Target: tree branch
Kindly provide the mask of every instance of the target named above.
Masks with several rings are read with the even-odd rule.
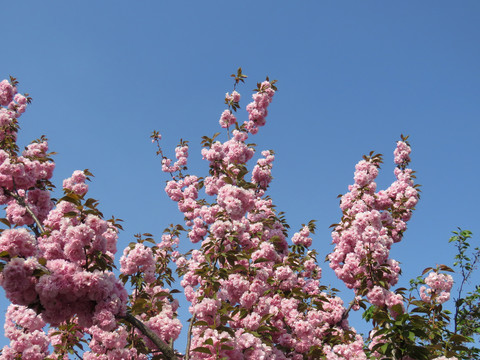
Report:
[[[343,321],[348,318],[349,313],[351,310],[353,306],[356,302],[356,301],[355,297],[350,303],[348,307],[343,313],[341,319],[334,325],[339,326],[340,326]]]
[[[187,343],[185,356],[185,360],[189,360],[190,356],[191,338],[193,326],[194,321],[195,323],[196,315],[194,314],[191,319],[190,322],[187,335]]]
[[[37,237],[41,235],[40,234],[44,232],[44,229],[41,223],[37,217],[26,203],[24,198],[16,193],[5,189],[5,193],[9,196],[13,197],[17,202],[20,206],[24,207],[29,215],[31,216],[38,228],[38,230],[33,228],[32,229]]]
[[[83,359],[78,353],[76,350],[73,350],[75,355],[76,355],[78,359],[83,360]]]
[[[178,360],[172,348],[171,348],[161,339],[147,326],[130,313],[128,313],[122,317],[125,320],[140,331],[144,335],[149,338],[168,360]]]

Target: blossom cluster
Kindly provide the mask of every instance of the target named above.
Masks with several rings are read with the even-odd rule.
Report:
[[[0,359],[66,359],[82,341],[89,345],[82,355],[83,359],[119,360],[123,359],[144,360],[153,358],[179,359],[182,355],[169,355],[182,329],[177,313],[179,302],[174,297],[172,263],[176,265],[191,316],[187,349],[189,359],[275,360],[334,359],[361,360],[381,357],[379,346],[386,338],[385,331],[372,338],[367,350],[363,339],[348,322],[348,311],[364,306],[364,298],[382,312],[386,320],[398,319],[396,311],[403,306],[403,295],[389,290],[397,283],[400,270],[399,263],[389,257],[391,246],[401,240],[418,198],[413,171],[408,168],[411,149],[405,138],[398,142],[394,154],[396,180],[389,188],[377,192],[375,180],[382,161],[380,155],[365,156],[355,167],[354,183],[340,201],[343,217],[332,233],[335,248],[328,258],[337,276],[355,291],[355,298],[347,308],[335,291],[321,284],[322,269],[318,265],[315,250],[310,249],[315,229],[314,220],[303,226],[289,238],[287,222],[267,194],[272,178],[274,151],[262,151],[249,175],[248,165],[255,155],[255,145],[246,143],[264,125],[276,88],[267,78],[255,91],[252,102],[247,105],[248,120],[240,126],[234,113],[239,109],[240,94],[235,90],[224,98],[228,107],[218,121],[228,137],[223,141],[203,137],[201,154],[209,167],[208,177],[186,174],[189,151],[188,143],[182,140],[175,150],[175,162],[163,155],[158,131],[151,136],[162,158],[162,170],[172,175],[165,188],[168,197],[176,203],[184,218],[184,224],[169,225],[158,244],[150,233],[136,235],[136,241],[129,244],[120,259],[120,274],[117,278],[113,272],[119,225],[114,219],[106,221],[97,207],[98,201],[87,198],[89,171],[76,171],[63,182],[64,196],[58,200],[50,198],[53,164],[44,137],[29,145],[20,155],[16,142],[19,117],[25,110],[30,98],[17,93],[16,82],[0,81],[0,204],[6,205],[6,218],[1,221],[11,227],[0,233],[0,283],[13,305],[8,308],[5,330],[12,343],[3,349]],[[420,291],[423,302],[441,303],[448,300],[453,281],[451,276],[434,272],[428,275]],[[178,246],[183,232],[198,248],[181,255]],[[235,77],[236,85],[245,77],[240,69]],[[47,323],[50,328],[47,334],[43,330]]]
[[[398,165],[394,172],[397,180],[387,189],[376,192],[376,185],[375,180],[378,174],[378,170],[382,161],[379,155],[366,157],[356,165],[354,177],[355,183],[349,187],[349,193],[342,196],[340,204],[343,214],[341,222],[335,226],[332,236],[335,249],[329,256],[330,266],[339,278],[345,282],[346,286],[353,289],[360,295],[366,295],[368,300],[373,304],[380,307],[385,306],[389,308],[402,303],[402,297],[392,292],[388,289],[397,283],[400,270],[399,263],[389,257],[392,244],[400,241],[412,212],[418,201],[418,192],[413,183],[413,171],[407,168],[410,151],[409,145],[404,141],[399,141],[395,150],[395,161]]]
[[[420,296],[423,301],[428,302],[433,301],[439,304],[442,304],[450,299],[450,292],[453,285],[453,279],[451,275],[434,272],[430,272],[428,276],[425,279],[426,285],[430,287],[428,289],[424,286],[420,286]]]
[[[182,169],[182,167],[186,166],[187,162],[188,154],[188,146],[184,145],[176,147],[175,152],[177,161],[172,165],[171,166],[172,160],[168,158],[166,158],[166,157],[162,159],[162,171],[170,173],[173,173],[178,171]]]
[[[201,242],[201,249],[192,251],[190,258],[181,256],[175,260],[182,277],[181,284],[187,299],[191,304],[190,311],[194,320],[191,349],[202,348],[203,351],[190,350],[190,359],[211,359],[225,357],[229,359],[302,359],[314,350],[333,359],[346,354],[352,359],[366,359],[362,349],[363,342],[360,337],[351,336],[353,330],[343,317],[345,310],[341,299],[324,291],[320,284],[321,270],[316,262],[315,252],[307,250],[312,245],[311,229],[306,225],[291,238],[298,252],[289,253],[286,229],[271,200],[264,195],[272,179],[271,172],[274,156],[272,151],[263,151],[252,171],[250,182],[246,180],[246,165],[254,157],[255,149],[246,143],[249,135],[257,133],[259,127],[265,124],[268,107],[275,92],[270,82],[266,81],[259,85],[258,92],[253,95],[254,101],[247,106],[249,120],[232,132],[232,137],[224,142],[206,140],[202,155],[209,165],[211,174],[201,181],[196,175],[179,176],[167,182],[165,190],[184,215],[188,234],[192,242]],[[225,128],[233,124],[231,110],[225,110],[219,124]],[[226,103],[238,105],[239,95],[236,91],[230,96],[227,92]],[[324,342],[332,336],[346,345],[324,346]],[[210,203],[200,198],[199,191],[204,184],[205,194],[214,200]]]
[[[49,180],[52,176],[55,165],[49,158],[47,141],[43,138],[27,146],[20,156],[16,143],[19,117],[24,113],[29,101],[27,97],[18,93],[16,87],[4,79],[0,84],[0,122],[0,138],[5,144],[0,151],[0,205],[6,205],[7,219],[13,224],[20,226],[33,224],[34,220],[31,214],[27,212],[25,207],[18,202],[19,197],[29,207],[34,216],[42,221],[53,206],[48,190]]]
[[[225,102],[230,108],[223,111],[220,118],[219,123],[222,128],[228,128],[233,125],[237,122],[237,118],[233,113],[231,109],[234,111],[239,107],[239,102],[241,97],[239,93],[235,90],[230,94],[226,92],[225,98]]]
[[[5,125],[4,121],[10,116],[17,117],[21,114],[24,113],[29,99],[25,96],[17,92],[17,87],[6,79],[0,82],[0,106],[5,107],[0,110],[0,118],[2,123],[0,125]]]
[[[16,334],[12,329],[11,346],[4,349],[1,357],[7,359],[13,351],[27,359],[37,357],[28,355],[34,345],[40,347],[35,351],[39,358],[43,358],[51,338],[47,338],[42,329],[44,325],[59,326],[75,318],[81,328],[97,327],[103,331],[111,332],[117,328],[117,317],[125,315],[127,298],[127,293],[123,285],[111,271],[116,247],[118,229],[113,224],[103,219],[101,214],[96,208],[96,200],[85,199],[88,189],[86,172],[75,171],[71,178],[65,180],[63,185],[65,196],[55,203],[49,196],[53,186],[50,182],[55,165],[48,152],[48,144],[44,136],[32,143],[20,154],[16,142],[18,128],[18,119],[25,110],[29,102],[29,97],[17,93],[15,83],[4,80],[0,84],[0,137],[3,141],[0,151],[0,204],[6,205],[6,219],[14,228],[4,230],[0,236],[0,247],[2,266],[0,285],[4,288],[7,298],[15,305],[9,312],[10,319],[6,325],[15,324],[16,328],[23,328],[23,348],[19,347]],[[22,320],[17,316],[32,317],[35,311],[42,314],[35,326]],[[27,334],[33,336],[30,347],[25,345]],[[31,231],[20,226],[27,226]]]
[[[166,343],[176,340],[181,332],[182,325],[177,317],[178,300],[173,300],[169,289],[164,286],[163,278],[171,256],[175,262],[179,239],[169,234],[164,234],[160,243],[156,244],[152,247],[146,246],[141,239],[136,243],[132,243],[125,249],[120,261],[122,274],[121,279],[125,283],[129,280],[135,284],[135,290],[130,297],[130,301],[133,310],[139,308],[137,317],[147,326],[162,340]],[[155,348],[154,344],[136,330],[134,336],[143,340],[149,348]]]
[[[271,174],[272,168],[272,164],[275,158],[273,151],[263,151],[262,154],[263,158],[258,159],[257,162],[252,171],[252,175],[251,182],[258,185],[260,189],[265,190],[273,179]]]
[[[246,130],[252,134],[256,134],[258,132],[258,128],[265,125],[268,112],[267,108],[272,101],[275,91],[272,86],[272,83],[268,81],[263,81],[260,85],[257,93],[252,96],[254,101],[247,105],[246,109],[249,115],[248,120],[244,122]]]
[[[41,315],[37,315],[33,310],[23,306],[10,304],[5,315],[5,326],[4,324],[5,335],[10,341],[10,345],[5,346],[2,350],[1,359],[10,360],[19,358],[33,360],[42,360],[46,358],[49,353],[49,346],[50,342],[48,336],[44,333],[43,328],[46,324],[43,320]]]
[[[96,214],[82,214],[71,201],[60,201],[56,208],[52,209],[44,221],[46,233],[36,239],[24,229],[14,229],[5,231],[0,238],[0,243],[5,244],[3,248],[13,259],[6,264],[0,279],[0,283],[6,291],[6,295],[13,303],[41,308],[43,317],[46,321],[54,325],[59,324],[76,314],[84,326],[96,323],[107,329],[115,328],[115,315],[124,313],[126,304],[126,291],[112,273],[91,268],[93,259],[98,253],[105,254],[110,258],[116,250],[117,232],[115,228]],[[66,179],[67,185],[75,180]],[[79,187],[80,192],[84,193],[84,187]],[[40,264],[39,259],[43,259],[44,263]],[[73,178],[79,178],[78,172]]]
[[[82,359],[87,360],[104,360],[117,359],[148,360],[147,356],[138,352],[135,348],[128,347],[128,333],[126,328],[122,326],[112,331],[105,331],[96,326],[88,328],[87,332],[91,337],[90,343],[88,343],[90,350],[83,353]]]

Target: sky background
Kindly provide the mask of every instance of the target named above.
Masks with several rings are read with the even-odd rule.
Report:
[[[155,129],[163,135],[162,146],[169,157],[180,138],[190,141],[190,173],[205,176],[207,167],[200,154],[200,137],[220,131],[217,120],[224,109],[224,93],[233,90],[230,76],[240,65],[249,79],[237,90],[243,95],[241,106],[247,105],[255,85],[268,75],[279,83],[266,125],[253,139],[259,151],[269,149],[276,151],[270,194],[279,210],[284,212],[293,232],[311,219],[317,219],[318,229],[313,241],[324,270],[323,283],[344,289],[323,259],[332,249],[329,225],[340,219],[337,195],[346,192],[353,179],[354,165],[371,149],[385,155],[378,182],[380,190],[393,182],[393,151],[401,133],[410,135],[412,165],[422,186],[421,198],[402,243],[394,245],[390,255],[403,264],[403,286],[429,266],[453,263],[454,247],[447,242],[456,227],[473,230],[476,244],[480,243],[479,208],[480,62],[480,1],[420,1],[128,1],[116,0],[71,2],[55,0],[47,1],[11,1],[2,3],[0,80],[11,75],[20,80],[19,92],[27,92],[35,99],[21,120],[20,146],[44,134],[48,137],[51,151],[57,151],[54,183],[59,184],[75,170],[89,168],[95,175],[89,196],[100,200],[102,213],[126,220],[119,241],[119,252],[140,232],[150,232],[159,237],[168,224],[182,221],[175,204],[162,191],[166,180],[148,135]],[[4,314],[8,302],[2,299],[0,313]],[[350,322],[361,331],[357,315]],[[343,291],[346,302],[352,298],[351,291]],[[238,120],[247,118],[243,110]],[[0,347],[8,342],[0,339]]]

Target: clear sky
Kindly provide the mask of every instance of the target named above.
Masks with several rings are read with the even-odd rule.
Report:
[[[447,241],[457,226],[474,231],[476,245],[480,240],[479,205],[480,65],[480,4],[477,0],[449,1],[204,1],[52,1],[10,1],[2,3],[0,77],[17,76],[20,92],[28,92],[35,100],[21,120],[20,143],[25,145],[44,133],[49,139],[51,150],[58,152],[54,181],[58,184],[75,170],[88,168],[96,175],[89,195],[100,200],[102,213],[126,220],[119,246],[120,252],[140,231],[159,235],[169,223],[181,221],[174,204],[162,190],[166,179],[148,136],[154,128],[162,133],[165,152],[171,156],[180,137],[190,141],[190,170],[203,176],[207,167],[200,156],[200,137],[218,131],[218,119],[224,108],[224,94],[233,88],[229,75],[241,65],[248,76],[247,84],[239,88],[245,106],[257,81],[262,81],[266,75],[278,80],[278,91],[271,106],[267,125],[254,138],[259,150],[274,149],[277,155],[273,171],[274,179],[270,194],[294,230],[311,219],[318,219],[318,230],[313,242],[321,260],[332,250],[329,225],[340,220],[337,195],[345,192],[353,180],[354,165],[371,149],[386,155],[378,183],[382,189],[393,181],[393,151],[400,134],[410,134],[413,164],[423,193],[403,241],[393,247],[392,257],[402,262],[405,282],[436,263],[451,264],[454,251]],[[325,262],[323,282],[343,289]],[[8,303],[2,299],[0,310],[3,314]],[[345,291],[346,302],[352,298],[351,292]]]

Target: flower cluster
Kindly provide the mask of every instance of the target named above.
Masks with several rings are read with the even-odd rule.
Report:
[[[4,230],[0,237],[0,248],[3,270],[0,275],[0,284],[5,290],[7,298],[19,309],[26,306],[42,314],[41,319],[53,326],[59,326],[75,317],[80,327],[87,328],[93,325],[105,331],[111,331],[117,328],[117,316],[125,315],[127,294],[123,286],[111,271],[113,264],[113,256],[116,251],[117,229],[112,223],[103,220],[102,215],[96,208],[97,201],[84,198],[88,191],[87,172],[75,171],[71,177],[63,182],[65,195],[55,204],[49,195],[53,186],[49,180],[52,176],[55,165],[48,152],[48,143],[44,137],[31,143],[20,155],[16,143],[16,134],[18,130],[18,119],[30,101],[28,97],[17,93],[16,84],[12,79],[12,84],[7,81],[0,82],[0,136],[3,145],[0,151],[0,203],[6,205],[6,218],[15,228]],[[43,341],[41,350],[37,351],[39,358],[44,358],[44,351],[48,346],[48,340],[40,335],[36,336]],[[35,359],[26,353],[31,350],[12,347],[17,353],[22,353],[24,358]],[[31,332],[42,332],[41,327],[29,330],[15,318],[13,322]],[[31,232],[19,226],[29,226]],[[30,340],[34,346],[40,340]]]
[[[420,289],[420,294],[421,298],[424,302],[428,302],[432,301],[441,304],[449,300],[450,298],[450,292],[453,285],[453,279],[451,275],[446,274],[438,273],[434,271],[429,273],[429,275],[425,278],[425,282],[429,289],[422,285]]]
[[[246,109],[249,115],[248,120],[244,122],[246,130],[252,134],[256,134],[258,132],[258,128],[265,125],[268,112],[267,108],[272,101],[275,91],[273,87],[272,88],[272,83],[268,81],[263,81],[260,85],[257,92],[252,96],[254,101],[247,105]]]
[[[128,347],[128,333],[126,327],[119,327],[113,331],[105,331],[95,325],[94,327],[89,328],[87,332],[91,337],[89,344],[90,351],[86,351],[82,356],[82,359],[87,360],[120,360],[124,359],[139,360],[148,360],[147,356],[138,352],[134,347]]]
[[[124,249],[124,253],[120,260],[121,267],[120,271],[126,275],[131,275],[142,272],[144,274],[146,282],[150,282],[154,281],[155,267],[155,260],[151,248],[147,247],[141,243],[137,243],[133,248],[128,247]]]
[[[354,177],[355,183],[348,188],[350,192],[342,196],[340,204],[343,214],[341,223],[336,225],[332,235],[335,250],[329,255],[330,266],[339,278],[345,282],[346,286],[355,290],[357,294],[366,295],[368,300],[373,304],[381,307],[385,305],[390,308],[394,305],[401,303],[401,297],[388,290],[396,284],[400,271],[398,262],[388,257],[392,244],[401,240],[403,233],[406,229],[406,222],[410,219],[412,211],[418,200],[418,192],[413,183],[413,170],[406,168],[409,158],[410,148],[406,142],[398,141],[395,153],[395,162],[399,165],[395,170],[396,180],[387,190],[376,192],[376,185],[374,181],[378,174],[378,170],[382,161],[380,155],[367,156],[356,165]]]
[[[296,245],[302,245],[306,247],[312,246],[311,245],[313,240],[309,237],[310,233],[308,226],[304,226],[300,232],[294,234],[292,238],[292,242]]]
[[[399,263],[389,258],[391,246],[401,240],[418,198],[413,172],[409,167],[411,149],[405,138],[398,142],[394,154],[396,181],[385,190],[377,191],[375,182],[382,159],[372,153],[356,165],[353,184],[341,199],[342,219],[331,234],[335,248],[328,258],[337,276],[355,291],[355,298],[347,308],[334,290],[320,284],[322,271],[317,262],[315,251],[310,249],[315,228],[314,220],[303,226],[289,239],[287,222],[266,193],[272,180],[273,151],[263,151],[249,174],[248,164],[255,155],[255,145],[246,143],[265,124],[269,106],[276,91],[275,82],[267,79],[255,91],[252,102],[246,107],[249,119],[240,126],[234,113],[240,108],[240,94],[235,90],[224,97],[228,108],[221,115],[220,126],[226,130],[226,141],[203,137],[201,154],[208,163],[209,173],[205,178],[187,174],[188,144],[182,140],[175,150],[176,163],[162,154],[160,133],[154,131],[151,138],[162,158],[162,170],[172,175],[165,188],[168,197],[176,203],[184,218],[184,224],[169,225],[158,244],[149,233],[139,235],[123,252],[118,279],[113,272],[119,225],[114,219],[105,221],[95,199],[87,199],[89,171],[77,171],[63,182],[64,196],[58,200],[51,199],[53,164],[45,137],[31,144],[20,155],[16,142],[18,119],[29,102],[29,97],[17,93],[16,82],[0,81],[0,204],[6,205],[6,218],[1,221],[10,227],[0,233],[0,283],[13,305],[8,308],[5,332],[12,342],[1,352],[0,359],[66,359],[82,341],[89,344],[82,358],[109,360],[163,358],[168,359],[183,358],[174,353],[172,345],[183,328],[177,316],[179,302],[174,298],[172,262],[176,265],[191,315],[187,355],[190,360],[233,359],[270,359],[281,360],[326,359],[364,360],[383,356],[384,342],[389,341],[388,326],[372,334],[368,351],[361,336],[348,323],[348,313],[370,302],[378,324],[383,322],[401,327],[408,316],[402,313],[403,293],[389,290],[397,282],[400,271]],[[429,274],[420,290],[422,300],[435,306],[448,300],[453,281],[451,277],[434,271]],[[182,232],[199,247],[181,255],[177,244]],[[235,76],[235,86],[246,77],[239,69]],[[418,336],[409,330],[401,345],[413,336]],[[47,335],[43,330],[47,323],[50,328]],[[126,286],[133,290],[128,296]],[[402,360],[412,359],[401,355]]]
[[[188,146],[186,145],[181,145],[177,147],[176,146],[175,151],[177,161],[172,165],[171,164],[172,160],[168,158],[164,157],[162,160],[162,171],[164,172],[173,173],[179,171],[187,165],[188,155]]]
[[[37,246],[35,238],[24,228],[17,228],[15,229],[7,229],[2,232],[0,236],[0,252],[6,252],[9,256],[14,257],[21,257],[26,258],[34,256],[37,252]]]
[[[86,174],[82,171],[77,170],[73,173],[71,177],[63,181],[63,188],[72,192],[80,196],[84,196],[87,192],[88,190],[88,186],[85,182],[87,178]]]
[[[239,93],[234,90],[232,94],[226,93],[225,98],[225,103],[230,108],[223,111],[220,118],[219,123],[222,128],[228,128],[232,125],[234,125],[237,121],[236,117],[231,110],[236,111],[239,107],[239,102],[241,97]]]
[[[43,320],[41,316],[36,314],[33,310],[23,306],[10,304],[8,308],[5,317],[5,336],[10,339],[10,345],[3,347],[0,359],[11,360],[19,358],[33,360],[42,360],[46,358],[49,353],[48,347],[50,343],[48,336],[44,333],[43,329],[46,324]]]
[[[312,243],[311,233],[313,229],[306,225],[292,237],[294,252],[289,252],[286,229],[282,220],[276,212],[272,201],[264,195],[272,179],[271,172],[274,156],[272,151],[263,151],[252,171],[250,183],[246,179],[246,165],[254,157],[255,149],[246,143],[250,133],[254,134],[264,125],[268,107],[275,92],[271,83],[267,81],[260,84],[253,102],[246,107],[250,120],[232,132],[232,137],[224,142],[204,138],[203,158],[210,164],[210,175],[201,181],[195,176],[180,176],[167,182],[165,190],[169,197],[178,204],[179,210],[184,214],[188,235],[193,242],[201,242],[201,250],[193,250],[190,258],[180,257],[175,260],[182,277],[182,284],[194,322],[191,349],[202,348],[202,351],[190,350],[190,359],[209,359],[225,357],[231,359],[302,359],[315,351],[322,354],[350,354],[351,359],[366,359],[355,352],[345,350],[350,346],[362,348],[362,340],[351,335],[353,331],[343,317],[345,310],[341,299],[324,291],[319,282],[321,271],[315,260],[315,252],[306,250]],[[226,103],[237,109],[240,95],[235,92],[226,96]],[[325,348],[324,342],[333,336],[346,347]],[[227,120],[232,113],[226,109],[219,123],[225,128],[234,123]],[[199,191],[204,184],[206,195],[214,198],[213,204],[199,198]]]
[[[233,114],[231,110],[224,110],[222,114],[221,115],[219,122],[222,128],[227,128],[232,125],[236,123],[236,118],[234,114]]]
[[[252,177],[251,182],[258,185],[260,189],[266,190],[266,189],[272,180],[271,169],[272,171],[272,164],[275,158],[273,152],[274,151],[263,151],[262,154],[263,158],[258,159],[256,164],[252,171]]]
[[[29,98],[17,92],[14,79],[12,79],[13,84],[4,79],[0,84],[0,139],[4,144],[0,150],[0,205],[6,205],[7,218],[11,223],[20,226],[34,224],[33,215],[41,221],[45,219],[48,213],[53,206],[48,190],[50,186],[49,180],[52,176],[55,165],[49,158],[47,141],[44,137],[27,146],[19,157],[16,142],[18,127],[18,119],[25,110],[30,100]],[[30,214],[26,209],[25,204],[30,208]]]

